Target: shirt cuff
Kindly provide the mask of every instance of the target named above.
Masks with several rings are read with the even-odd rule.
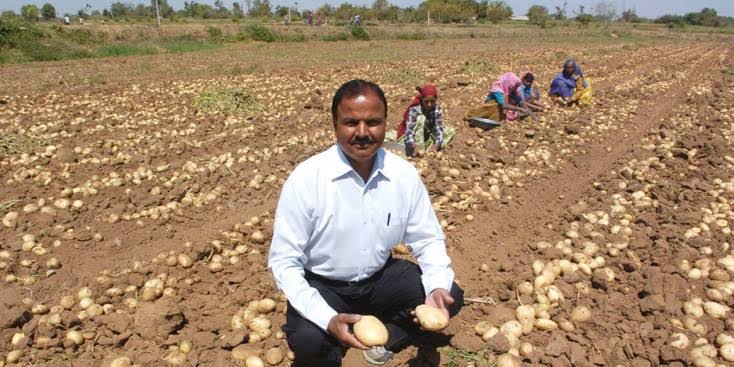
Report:
[[[330,321],[333,317],[337,315],[337,312],[330,307],[326,307],[326,308],[322,310],[318,310],[314,315],[312,315],[310,320],[313,322],[328,334],[328,326]]]
[[[426,295],[430,294],[434,290],[440,288],[445,290],[450,291],[452,287],[454,275],[453,271],[449,269],[445,272],[436,273],[432,274],[423,274],[421,277],[422,282]]]

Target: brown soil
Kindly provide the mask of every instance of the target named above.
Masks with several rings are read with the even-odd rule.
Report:
[[[521,339],[533,344],[537,350],[523,359],[527,365],[569,366],[616,365],[649,366],[691,364],[690,353],[671,347],[672,318],[683,319],[681,304],[693,295],[705,298],[710,280],[689,280],[679,268],[680,260],[697,261],[709,246],[715,259],[727,254],[719,246],[732,237],[715,229],[690,239],[685,232],[702,222],[702,208],[734,199],[732,191],[711,194],[733,178],[732,125],[732,50],[729,44],[669,42],[631,47],[615,44],[565,47],[579,58],[594,84],[595,106],[582,110],[550,109],[539,122],[512,123],[486,133],[460,123],[463,112],[481,98],[494,75],[506,70],[532,69],[538,76],[539,88],[546,88],[560,61],[553,45],[514,53],[510,59],[475,41],[459,42],[450,55],[437,43],[415,53],[446,52],[446,57],[429,65],[416,61],[375,60],[364,64],[340,62],[328,67],[318,62],[294,69],[285,61],[260,73],[209,78],[203,73],[125,79],[122,72],[103,87],[59,86],[8,91],[0,108],[2,133],[45,139],[56,147],[55,153],[40,145],[24,156],[19,153],[3,156],[0,167],[4,183],[0,203],[21,200],[0,213],[19,212],[16,225],[0,229],[0,250],[8,250],[0,275],[21,278],[0,288],[0,354],[22,349],[21,361],[41,365],[95,365],[124,354],[140,365],[162,365],[169,348],[186,340],[194,344],[186,365],[237,365],[229,351],[247,340],[249,334],[232,330],[231,317],[253,300],[269,297],[277,301],[276,312],[268,314],[274,335],[284,321],[284,304],[265,266],[274,210],[282,181],[298,162],[332,144],[328,107],[330,94],[342,81],[358,75],[380,82],[389,96],[391,124],[395,125],[417,76],[439,83],[442,104],[459,135],[443,155],[417,160],[434,203],[447,196],[437,212],[446,225],[449,249],[457,276],[468,297],[488,301],[469,303],[442,336],[426,337],[399,354],[390,365],[467,364],[453,350],[469,351],[475,358],[492,360],[489,350],[506,351],[509,342],[499,337],[485,343],[472,329],[480,319],[498,325],[513,318],[520,301],[514,286],[533,277],[532,261],[563,258],[560,248],[537,249],[537,242],[569,240],[578,252],[590,241],[605,249],[599,253],[616,275],[611,281],[596,271],[593,275],[567,274],[554,283],[566,299],[551,311],[551,319],[567,318],[574,305],[587,305],[594,317],[572,331],[534,331]],[[270,110],[246,117],[205,114],[192,108],[192,99],[211,85],[244,86]],[[609,209],[639,191],[655,200],[650,206],[629,206],[629,253],[614,257],[603,246],[623,239],[609,228],[622,222],[614,217],[610,226],[590,225],[585,215]],[[63,295],[76,296],[82,286],[91,287],[96,305],[112,305],[114,311],[86,319],[77,303],[54,325],[22,302],[58,306]],[[140,287],[164,272],[167,291],[161,298],[130,308],[124,299],[143,293]],[[84,202],[80,209],[56,209],[56,215],[23,212],[24,206],[45,200],[47,207],[62,197]],[[709,344],[727,327],[723,320],[700,317]],[[287,344],[273,335],[251,345],[262,352],[276,345],[287,351]],[[177,56],[173,66],[191,62],[190,69],[205,68],[208,57]],[[64,338],[69,329],[92,333],[78,348]],[[22,235],[29,234],[49,253],[24,252]],[[184,253],[193,258],[193,266],[166,265],[167,257]],[[80,66],[59,63],[32,66],[60,73]],[[216,254],[225,257],[222,271],[212,273],[208,265]],[[344,365],[362,366],[361,355],[350,350]],[[23,331],[28,341],[12,348],[11,337]],[[107,68],[115,60],[94,61],[88,68]],[[161,63],[159,57],[129,59],[132,64],[144,62]],[[460,169],[460,177],[445,179],[448,167]],[[479,58],[469,58],[460,52],[478,48]],[[61,261],[58,270],[46,265],[51,256]],[[500,189],[496,196],[484,195],[493,185]],[[479,60],[492,64],[492,71],[485,70]],[[257,231],[264,235],[264,243],[252,235]],[[178,208],[160,209],[173,201]]]

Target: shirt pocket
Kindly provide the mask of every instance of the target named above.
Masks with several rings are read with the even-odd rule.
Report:
[[[383,229],[379,231],[384,245],[386,246],[388,251],[397,244],[402,241],[407,224],[407,217],[396,211],[384,211],[381,215],[381,220],[378,221],[378,227]]]

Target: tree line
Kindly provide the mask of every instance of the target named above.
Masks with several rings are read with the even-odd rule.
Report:
[[[585,25],[595,20],[604,23],[606,28],[610,22],[615,21],[634,23],[652,22],[673,25],[696,25],[716,27],[734,26],[734,18],[719,16],[715,9],[705,7],[699,12],[691,12],[684,15],[664,15],[655,19],[650,19],[638,16],[633,9],[624,9],[620,14],[611,1],[599,1],[590,8],[580,4],[579,9],[567,12],[565,1],[561,6],[555,6],[554,12],[541,5],[534,5],[529,8],[527,15],[531,23],[544,26],[551,20],[557,21],[574,20]]]
[[[387,0],[374,0],[371,6],[358,6],[346,2],[336,6],[326,4],[316,9],[302,11],[280,5],[273,7],[269,0],[244,0],[240,2],[233,2],[231,8],[224,5],[223,0],[215,0],[213,5],[200,3],[195,1],[185,1],[182,9],[175,9],[165,0],[157,0],[157,12],[155,0],[149,0],[149,3],[113,2],[108,9],[92,10],[88,4],[74,15],[81,17],[96,17],[116,19],[127,18],[155,18],[157,13],[163,18],[175,20],[179,18],[218,19],[238,19],[246,17],[266,18],[270,17],[283,18],[287,16],[297,19],[309,16],[319,15],[332,19],[348,20],[358,14],[364,19],[368,20],[399,23],[431,21],[441,23],[483,22],[487,21],[495,23],[512,18],[513,9],[504,0],[425,0],[416,7],[400,7],[391,3]],[[665,15],[655,19],[648,19],[638,16],[633,9],[624,9],[619,13],[612,1],[602,0],[590,7],[580,6],[576,9],[567,10],[567,2],[550,9],[541,5],[532,5],[525,15],[529,18],[530,23],[545,27],[549,22],[574,20],[584,25],[596,20],[602,22],[607,26],[614,21],[637,23],[642,22],[653,22],[674,25],[697,25],[719,27],[734,25],[734,18],[719,16],[715,9],[705,7],[699,12],[693,12],[682,15]],[[29,20],[51,20],[57,18],[56,9],[52,4],[46,3],[40,8],[31,4],[22,6],[20,16]],[[3,16],[18,16],[13,12],[5,12]]]

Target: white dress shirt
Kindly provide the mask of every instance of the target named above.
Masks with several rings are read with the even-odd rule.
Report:
[[[427,294],[439,287],[450,291],[454,277],[445,248],[445,237],[431,205],[427,191],[414,167],[403,159],[382,149],[378,150],[372,171],[366,183],[351,166],[337,143],[329,149],[299,164],[290,175],[283,187],[276,212],[268,266],[272,271],[277,285],[285,294],[291,305],[303,316],[326,331],[329,322],[337,313],[304,278],[304,269],[329,279],[344,281],[357,281],[370,277],[385,266],[393,247],[403,240],[411,248],[422,271],[422,284]]]

